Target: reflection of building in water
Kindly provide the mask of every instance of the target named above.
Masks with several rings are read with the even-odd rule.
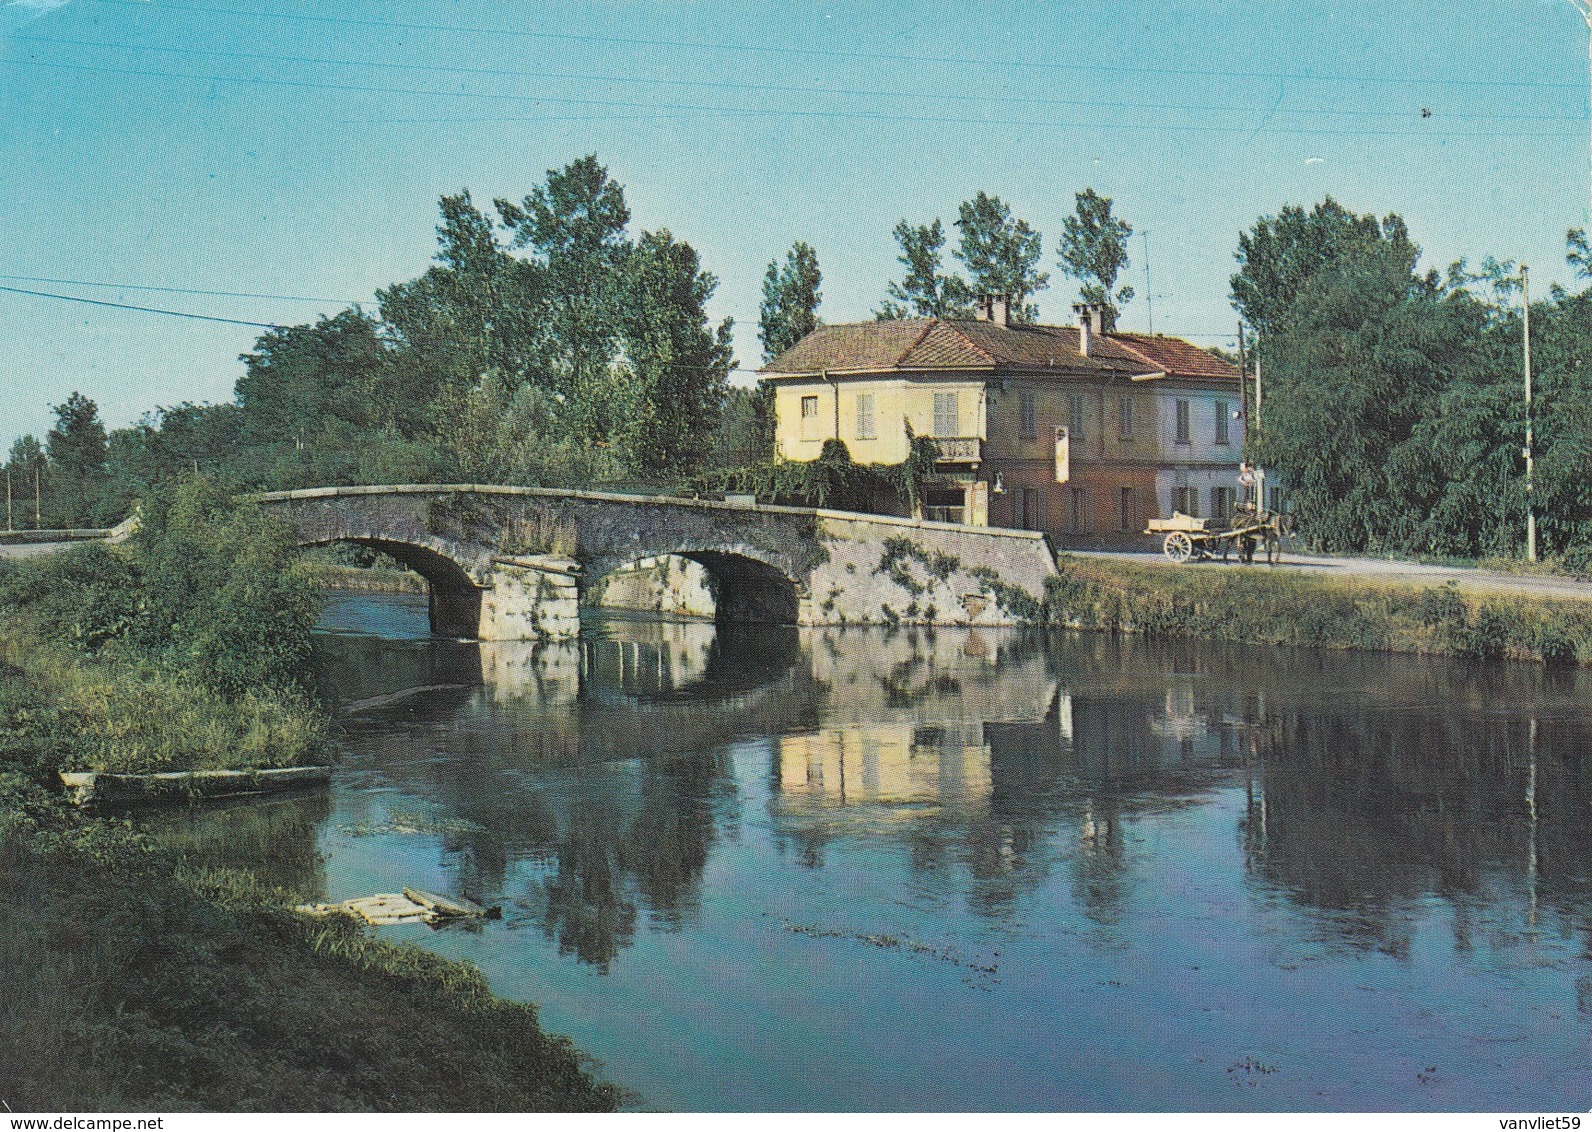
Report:
[[[979,724],[990,721],[1038,720],[1045,717],[1056,691],[1056,679],[1047,668],[1044,650],[1033,637],[1012,633],[943,628],[930,632],[906,631],[892,634],[858,633],[841,630],[816,630],[803,635],[814,680],[830,689],[823,705],[824,722],[837,726],[891,722]]]
[[[816,733],[782,737],[779,748],[779,789],[786,803],[807,801],[825,806],[853,804],[965,804],[987,798],[991,787],[990,755],[979,724],[929,725],[889,723],[827,730]]]

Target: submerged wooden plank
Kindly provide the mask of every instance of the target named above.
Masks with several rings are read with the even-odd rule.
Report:
[[[406,898],[441,915],[448,916],[465,916],[478,917],[487,915],[487,909],[463,897],[454,898],[446,897],[427,891],[405,887],[402,892]]]
[[[70,791],[74,804],[148,802],[229,796],[281,790],[325,783],[330,779],[330,766],[303,767],[124,774],[101,772],[59,772],[63,783]]]

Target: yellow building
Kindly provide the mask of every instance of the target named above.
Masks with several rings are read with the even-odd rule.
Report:
[[[1182,339],[1106,331],[1103,307],[1078,306],[1079,325],[1062,327],[1010,323],[1003,299],[984,300],[979,319],[907,319],[819,327],[762,369],[775,395],[777,455],[783,460],[816,460],[826,440],[841,439],[858,463],[894,464],[906,459],[913,436],[933,437],[940,451],[936,480],[926,487],[924,519],[1047,531],[1061,545],[1115,544],[1137,538],[1147,520],[1173,512],[1225,518],[1237,501],[1237,472],[1243,447],[1240,373],[1235,367]]]

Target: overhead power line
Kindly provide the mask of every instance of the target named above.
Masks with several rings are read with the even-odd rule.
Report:
[[[0,286],[0,292],[5,292],[64,301],[205,321],[269,329],[281,329],[280,324],[267,323],[141,306],[6,286]]]
[[[835,58],[916,64],[937,64],[1050,71],[1083,71],[1140,75],[1144,74],[1385,85],[1579,89],[1577,84],[1523,80],[1440,78],[1402,78],[1386,76],[1347,75],[1119,65],[929,55],[739,43],[722,43],[582,33],[552,32],[513,28],[421,23],[354,17],[275,12],[173,3],[153,3],[149,0],[96,0],[104,5],[259,19],[479,35],[648,47]]]
[[[461,99],[695,112],[736,116],[763,116],[818,119],[848,119],[930,124],[953,124],[1032,129],[1096,129],[1114,133],[1134,131],[1222,134],[1252,134],[1252,126],[1171,125],[1140,122],[1121,124],[903,114],[874,111],[808,109],[785,107],[732,107],[687,103],[651,103],[628,100],[579,98],[561,96],[441,90],[361,84],[343,84],[251,76],[213,75],[25,59],[4,60],[8,65],[254,86]],[[1466,138],[1497,137],[1524,138],[1564,138],[1580,136],[1560,132],[1327,129],[1271,129],[1269,133],[1303,136]],[[499,117],[480,119],[395,119],[399,122],[536,121],[540,119]]]
[[[905,99],[909,100],[1189,112],[1253,113],[1270,115],[1381,118],[1415,118],[1416,110],[1375,110],[1322,107],[1280,108],[1276,105],[1231,105],[1058,98],[1016,95],[807,86],[609,74],[593,74],[424,63],[380,61],[87,40],[42,36],[12,35],[13,41],[108,50],[210,57],[261,62],[492,77],[738,91],[770,94]],[[1443,112],[1442,119],[1582,122],[1585,115]]]
[[[0,280],[19,281],[93,287],[120,290],[144,291],[201,296],[260,299],[297,302],[332,303],[352,305],[360,301],[347,299],[196,289],[131,284],[48,277],[0,274]]]
[[[4,292],[118,309],[273,330],[289,328],[284,324],[267,323],[127,304],[0,285],[0,292]],[[644,365],[700,370],[713,368],[709,366],[649,359]],[[759,372],[739,366],[731,366],[727,372]],[[228,292],[190,292],[197,294],[224,295]],[[231,293],[241,297],[257,297],[251,294]],[[164,288],[147,288],[154,290],[175,290]],[[16,278],[11,276],[0,276],[0,278]]]

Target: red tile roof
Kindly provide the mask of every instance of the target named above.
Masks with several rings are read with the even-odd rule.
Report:
[[[1140,373],[1164,371],[1168,376],[1237,379],[1236,369],[1207,351],[1178,338],[1117,333],[1093,339],[1089,358],[1079,354],[1079,331],[1075,326],[1006,325],[980,320],[906,319],[820,326],[759,371],[769,375],[807,375],[827,371],[840,373],[954,369]]]
[[[1207,350],[1175,337],[1112,332],[1111,339],[1114,345],[1119,345],[1130,354],[1138,356],[1156,369],[1165,371],[1170,375],[1237,379],[1237,368]]]

